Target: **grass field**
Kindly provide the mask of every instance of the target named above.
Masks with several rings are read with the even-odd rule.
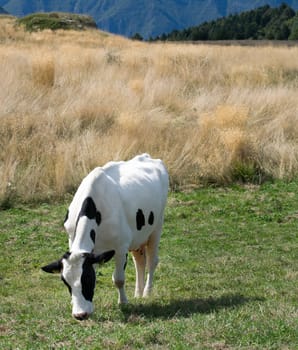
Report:
[[[43,273],[39,267],[62,255],[67,249],[67,238],[61,227],[69,199],[61,204],[41,204],[37,206],[21,206],[0,212],[1,231],[0,238],[1,249],[0,262],[0,349],[222,349],[297,349],[298,315],[298,250],[297,231],[298,209],[298,182],[276,182],[257,186],[214,188],[201,188],[191,191],[171,193],[169,198],[160,250],[160,264],[156,272],[155,289],[152,297],[146,301],[133,299],[134,285],[134,267],[130,258],[127,269],[127,291],[131,304],[120,308],[117,304],[117,293],[111,282],[113,261],[101,268],[95,295],[95,312],[88,321],[79,322],[72,319],[69,293],[58,277]]]
[[[140,43],[97,30],[75,31],[44,31],[29,33],[17,26],[12,18],[0,18],[0,153],[0,207],[11,207],[16,203],[63,198],[64,194],[75,189],[83,177],[94,167],[112,160],[128,159],[140,153],[146,152],[165,161],[170,172],[172,188],[203,183],[230,184],[238,180],[260,183],[269,178],[290,180],[298,175],[298,101],[297,97],[298,79],[298,46],[283,47],[270,44],[260,47],[231,45],[229,46],[169,43]]]

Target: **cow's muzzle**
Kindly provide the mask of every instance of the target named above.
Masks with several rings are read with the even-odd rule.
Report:
[[[86,312],[82,312],[84,313],[73,314],[73,317],[78,320],[80,321],[87,320],[89,316],[90,315]]]

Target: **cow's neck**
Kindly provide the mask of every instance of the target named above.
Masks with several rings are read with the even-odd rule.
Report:
[[[92,228],[90,224],[90,222],[81,219],[78,223],[76,229],[75,235],[73,241],[71,245],[71,251],[74,252],[86,252],[90,253],[93,251],[94,247],[94,243],[92,239],[90,234],[92,230]]]

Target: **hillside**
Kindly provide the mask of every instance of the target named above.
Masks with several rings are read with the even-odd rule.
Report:
[[[0,8],[0,14],[6,14],[9,12],[5,11],[1,6]]]
[[[204,23],[198,26],[192,27],[179,31],[175,30],[167,35],[163,34],[155,39],[159,40],[182,41],[189,40],[193,41],[200,40],[243,40],[247,39],[276,40],[298,40],[298,14],[290,7],[283,3],[280,7],[272,8],[268,5],[249,11]]]
[[[99,28],[110,32],[124,35],[129,37],[139,32],[144,38],[155,37],[163,33],[168,33],[175,29],[179,30],[218,18],[263,6],[267,4],[274,7],[279,6],[283,1],[294,9],[298,11],[298,0],[254,0],[256,1],[246,0],[242,1],[236,0],[171,0],[160,1],[158,0],[144,1],[122,0],[42,0],[0,0],[0,5],[11,14],[18,16],[23,16],[35,12],[49,12],[53,11],[78,13],[87,14],[94,18]]]

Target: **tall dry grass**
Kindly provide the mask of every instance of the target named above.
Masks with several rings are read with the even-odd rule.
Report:
[[[148,152],[165,160],[170,173],[172,186],[176,186],[206,182],[229,183],[235,180],[262,181],[265,177],[282,178],[294,178],[298,170],[298,48],[190,45],[167,43],[154,44],[135,42],[98,31],[68,32],[61,31],[55,32],[47,31],[29,34],[14,26],[12,19],[1,19],[0,24],[0,179],[0,202],[2,206],[14,200],[30,201],[62,196],[67,192],[74,190],[82,178],[94,167],[113,159],[126,159],[140,152]]]

